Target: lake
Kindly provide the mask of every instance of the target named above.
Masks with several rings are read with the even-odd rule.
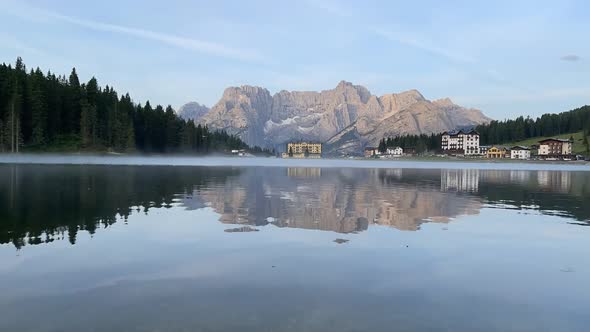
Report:
[[[508,164],[317,161],[285,161],[253,159],[169,159],[109,159],[76,157],[56,160],[11,157],[0,162],[0,331],[588,331],[590,322],[590,174],[588,166]]]

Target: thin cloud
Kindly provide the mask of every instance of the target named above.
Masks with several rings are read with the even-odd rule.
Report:
[[[127,35],[157,42],[184,49],[201,53],[244,61],[255,62],[267,62],[266,58],[256,51],[248,49],[235,48],[221,44],[184,37],[176,35],[157,32],[149,30],[107,23],[70,16],[33,7],[25,6],[26,12],[30,15],[18,15],[24,18],[33,19],[51,19],[60,21],[97,31],[109,32]],[[39,17],[30,17],[31,13]]]
[[[581,60],[581,57],[577,55],[571,54],[569,55],[565,55],[560,58],[563,61],[573,62],[577,62],[577,61]]]
[[[340,2],[335,0],[308,0],[307,3],[311,6],[337,16],[344,17],[348,17],[352,16],[352,10]]]
[[[413,38],[408,37],[380,27],[370,27],[370,30],[374,33],[390,41],[402,44],[434,54],[446,58],[455,62],[470,63],[476,63],[475,59],[466,55],[457,53],[437,46],[430,43]]]
[[[373,33],[378,35],[388,40],[428,52],[429,53],[444,57],[455,62],[472,63],[476,63],[475,59],[463,54],[459,54],[424,41],[402,35],[378,26],[369,26],[368,30]],[[341,2],[336,0],[308,0],[307,3],[314,8],[320,9],[330,14],[341,17],[348,17],[352,16],[353,10]]]

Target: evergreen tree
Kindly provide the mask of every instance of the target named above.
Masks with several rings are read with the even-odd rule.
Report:
[[[378,151],[382,152],[380,153],[385,153],[387,149],[386,142],[385,144],[385,139],[382,139],[379,143],[378,147]]]
[[[47,105],[42,84],[45,79],[41,71],[38,68],[33,77],[31,96],[32,127],[31,144],[38,146],[45,144],[47,132],[47,110],[46,105]]]
[[[62,116],[64,123],[64,127],[67,133],[72,134],[78,134],[79,130],[79,119],[81,111],[81,89],[79,79],[76,72],[76,68],[73,68],[71,74],[70,74],[66,93],[67,97],[66,105],[63,109]]]

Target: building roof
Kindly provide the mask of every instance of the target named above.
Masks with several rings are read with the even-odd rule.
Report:
[[[465,131],[462,132],[465,134],[471,134],[480,135],[479,132],[475,131],[477,130],[472,129],[471,130]]]
[[[500,150],[504,149],[502,150],[508,150],[506,151],[510,150],[510,148],[505,146],[497,145],[492,145],[494,146],[490,146],[489,149],[494,148],[500,149]]]
[[[442,133],[442,135],[457,136],[460,134],[468,134],[474,135],[472,134],[480,135],[478,132],[473,129],[468,130],[464,130],[462,129],[460,130],[446,131]]]
[[[287,142],[287,144],[321,144],[319,145],[323,144],[321,142],[309,141],[295,141],[291,142]]]
[[[568,139],[554,138],[547,138],[549,139],[540,140],[539,143],[547,142],[551,141],[555,141],[563,143],[567,143],[572,142]]]
[[[530,150],[530,148],[526,146],[515,146],[510,149],[514,150]]]

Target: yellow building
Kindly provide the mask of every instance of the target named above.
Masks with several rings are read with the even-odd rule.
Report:
[[[287,150],[282,155],[283,158],[321,158],[322,150],[322,143],[298,142],[287,143]]]
[[[510,158],[510,150],[505,147],[499,146],[492,146],[487,150],[486,155],[487,158],[497,159],[498,158]]]

